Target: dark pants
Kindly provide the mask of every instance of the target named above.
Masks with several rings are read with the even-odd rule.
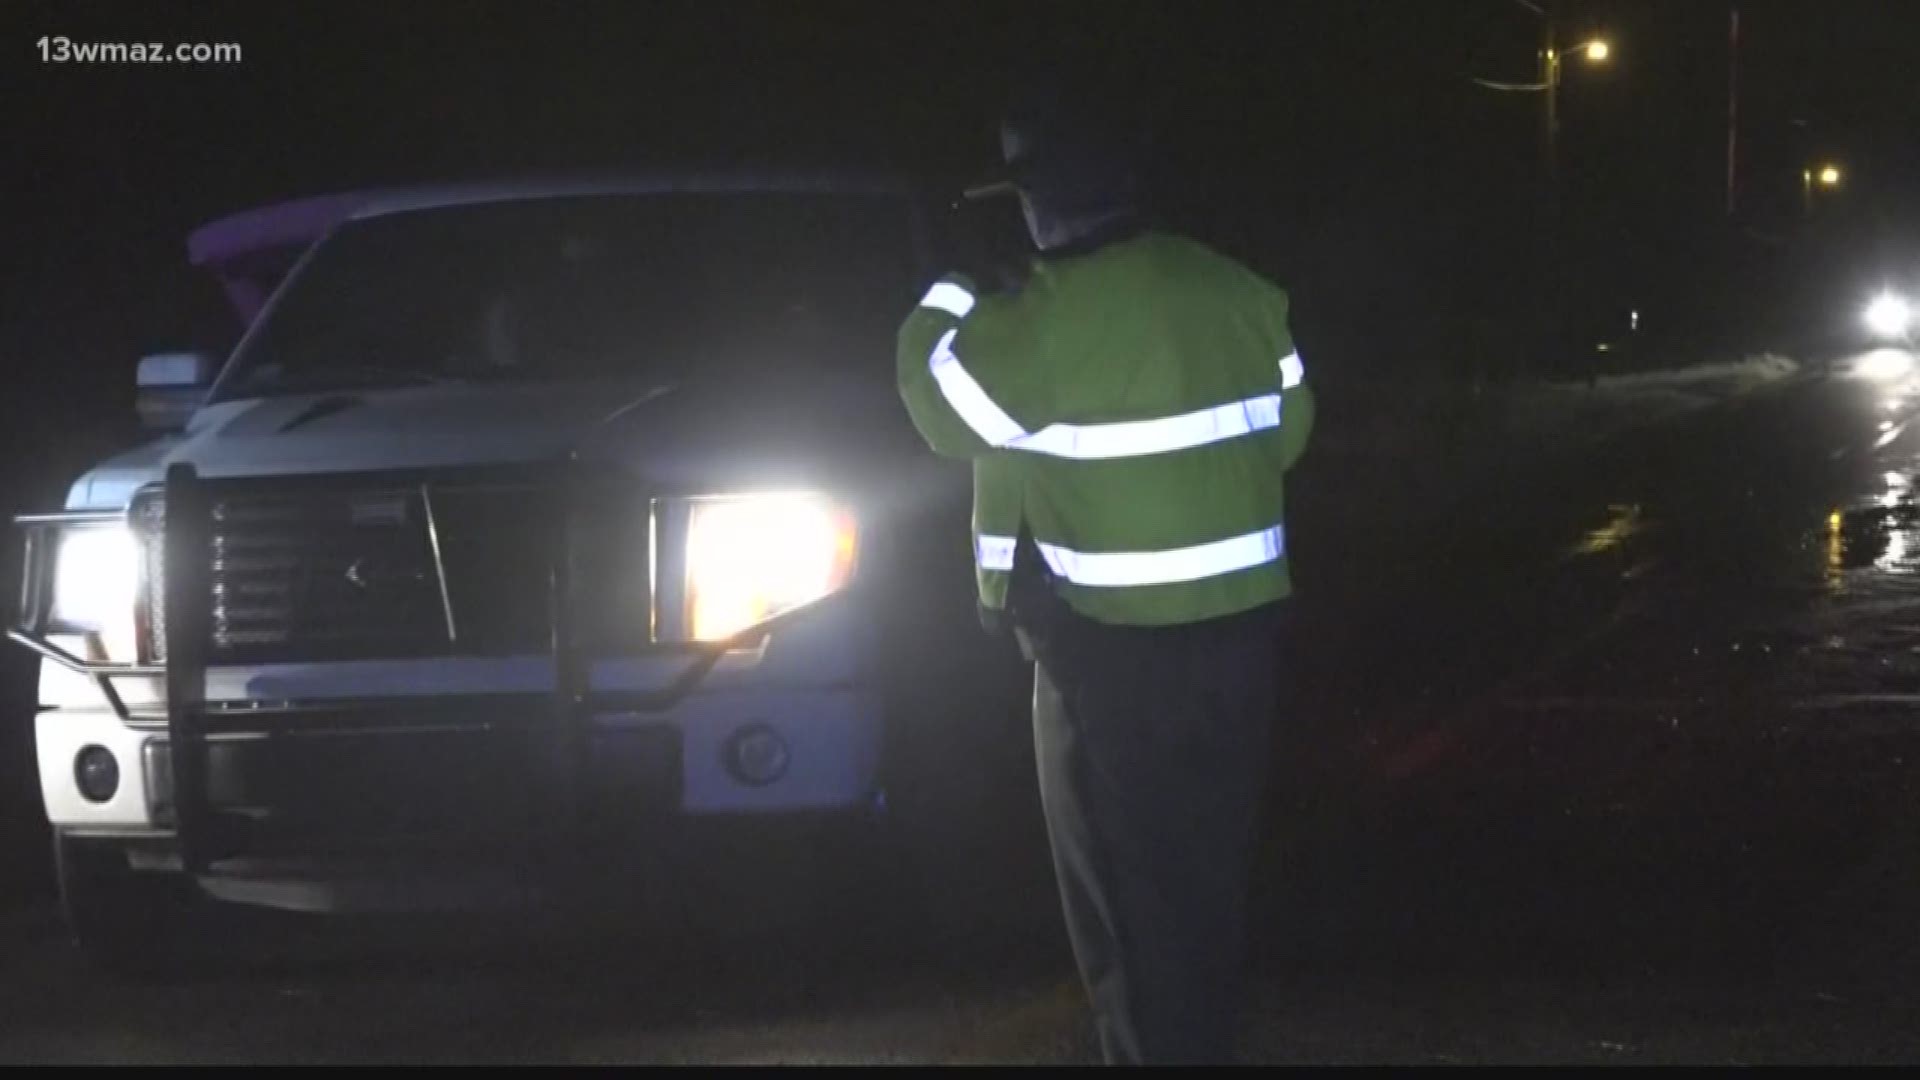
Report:
[[[1279,608],[1272,605],[1226,618],[1170,628],[1115,628],[1056,611],[1038,624],[1022,619],[1022,639],[1036,662],[1034,721],[1040,787],[1069,934],[1094,1012],[1103,1055],[1109,1063],[1223,1063],[1231,1061],[1243,990],[1249,874],[1276,704]]]

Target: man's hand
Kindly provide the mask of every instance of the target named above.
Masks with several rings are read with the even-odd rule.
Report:
[[[975,277],[982,291],[987,293],[1015,295],[1025,288],[1031,274],[1031,260],[1013,259],[1002,257],[991,261]]]
[[[994,199],[983,202],[965,202],[957,207],[949,225],[956,270],[967,275],[982,294],[1020,292],[1030,276],[1032,252],[1017,206],[1012,200]]]

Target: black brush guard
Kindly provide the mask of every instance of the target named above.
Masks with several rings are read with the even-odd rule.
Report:
[[[57,646],[35,627],[15,627],[8,636],[49,660],[92,677],[123,722],[132,716],[113,686],[114,677],[164,675],[175,838],[183,870],[203,876],[223,849],[222,822],[209,797],[208,726],[217,715],[207,700],[212,591],[210,587],[213,496],[224,481],[202,479],[191,464],[170,465],[164,480],[164,664],[108,664],[89,661]],[[554,683],[529,769],[539,811],[533,851],[563,853],[582,824],[581,780],[587,773],[587,721],[599,712],[658,713],[672,708],[700,686],[727,652],[759,645],[772,631],[809,617],[820,605],[802,606],[717,643],[656,645],[685,661],[668,684],[650,691],[598,691],[589,684],[591,657],[576,636],[574,535],[582,469],[571,461],[547,477],[560,496],[557,526],[546,563],[548,635]],[[312,707],[312,702],[288,701],[246,710],[249,720],[262,723]],[[117,519],[112,514],[64,514],[34,520],[40,524]],[[656,572],[664,579],[680,565],[680,554],[662,551]]]

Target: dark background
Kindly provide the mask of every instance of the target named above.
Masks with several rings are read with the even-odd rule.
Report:
[[[1132,102],[1158,129],[1162,203],[1167,217],[1271,272],[1293,290],[1301,341],[1327,386],[1401,386],[1514,375],[1584,376],[1637,309],[1643,330],[1608,366],[1648,365],[1817,346],[1883,276],[1912,273],[1920,86],[1913,72],[1920,6],[1864,0],[1742,0],[1740,212],[1725,213],[1729,5],[1717,1],[1561,3],[1562,41],[1604,32],[1614,55],[1604,67],[1568,61],[1563,98],[1561,225],[1550,250],[1560,277],[1543,274],[1536,97],[1479,89],[1468,78],[1531,79],[1536,19],[1513,0],[1325,0],[1319,3],[329,3],[63,4],[9,0],[0,11],[0,509],[49,509],[93,456],[131,437],[133,360],[161,348],[229,346],[236,330],[213,285],[185,266],[184,237],[192,226],[236,208],[356,186],[609,166],[783,162],[899,168],[950,185],[994,161],[994,116],[1002,90],[1019,73],[1066,64],[1125,72]],[[80,41],[239,42],[242,63],[156,66],[42,63],[37,40],[58,34]],[[8,695],[4,774],[16,821],[37,815],[26,777],[27,662],[9,649],[0,676]],[[1845,184],[1807,216],[1800,205],[1800,169],[1830,157],[1846,170]],[[1536,334],[1542,284],[1554,278],[1571,299],[1547,340]]]
[[[1467,76],[1530,80],[1536,19],[1515,0],[1211,4],[336,3],[56,4],[9,2],[0,65],[6,164],[0,355],[15,380],[5,421],[8,465],[46,454],[51,433],[126,411],[128,366],[140,351],[232,335],[212,288],[184,270],[182,238],[194,224],[245,205],[354,186],[615,165],[781,161],[871,164],[955,180],[992,161],[994,110],[1017,73],[1069,63],[1119,72],[1160,135],[1160,173],[1168,216],[1277,273],[1295,292],[1306,335],[1348,369],[1429,371],[1472,354],[1533,371],[1571,364],[1515,339],[1539,279],[1537,97],[1481,90]],[[1562,103],[1562,232],[1555,249],[1581,319],[1608,331],[1637,306],[1647,332],[1691,353],[1774,344],[1756,290],[1881,274],[1896,254],[1920,166],[1909,134],[1920,111],[1909,43],[1920,18],[1907,4],[1747,0],[1742,8],[1740,215],[1726,217],[1727,3],[1560,3],[1563,42],[1605,33],[1614,55],[1601,67],[1568,60]],[[237,41],[246,51],[239,65],[43,64],[36,41],[47,34],[83,40]],[[1808,226],[1799,209],[1799,169],[1830,157],[1848,176]]]

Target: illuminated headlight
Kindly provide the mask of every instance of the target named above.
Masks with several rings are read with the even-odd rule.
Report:
[[[122,524],[72,526],[61,533],[56,548],[49,618],[51,630],[99,635],[110,659],[133,661],[135,608],[141,575],[141,549],[131,530]]]
[[[719,640],[824,597],[846,586],[853,576],[858,532],[851,511],[823,496],[780,494],[707,498],[693,501],[688,519],[686,557],[686,615],[688,636],[696,640]]]
[[[1913,325],[1914,313],[1910,302],[1903,297],[1886,291],[1874,298],[1863,311],[1863,320],[1869,331],[1882,338],[1898,338],[1906,336]]]

